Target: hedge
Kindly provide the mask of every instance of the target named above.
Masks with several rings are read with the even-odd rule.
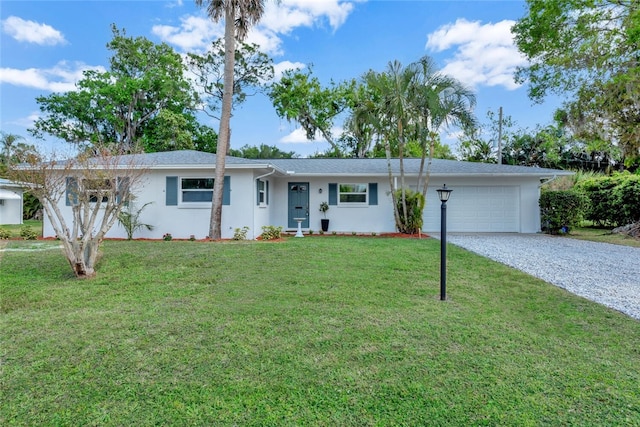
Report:
[[[585,218],[601,226],[620,226],[640,221],[640,176],[625,172],[611,175],[587,179],[578,183],[575,188],[587,196],[590,202],[589,207],[585,214]]]
[[[578,226],[588,205],[588,200],[582,193],[571,190],[565,190],[561,191],[546,191],[541,194],[539,203],[541,210],[542,231],[552,234],[565,233],[570,231],[573,227]]]

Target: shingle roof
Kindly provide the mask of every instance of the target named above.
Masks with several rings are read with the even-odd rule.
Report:
[[[149,153],[138,155],[132,155],[122,156],[122,162],[126,164],[131,160],[135,164],[152,167],[175,166],[215,165],[216,161],[216,154],[191,150],[180,150],[178,151],[171,151],[165,152]],[[227,156],[226,161],[226,165],[241,165],[264,164],[264,161],[257,162],[256,160]]]
[[[296,172],[294,174],[308,175],[386,175],[388,171],[387,159],[381,158],[373,159],[276,159],[268,161],[284,170]],[[431,167],[431,175],[513,175],[548,176],[570,174],[572,172],[543,168],[457,161],[453,160],[433,159]],[[415,175],[419,173],[421,160],[416,158],[404,159],[405,175]],[[399,159],[392,159],[391,165],[394,174],[399,174],[400,164]]]
[[[387,160],[383,158],[367,159],[307,158],[285,159],[249,159],[227,156],[226,165],[229,169],[238,168],[263,168],[275,167],[280,174],[292,174],[306,176],[323,176],[327,175],[346,176],[376,176],[387,175],[388,171]],[[491,164],[438,159],[433,159],[431,169],[431,176],[465,175],[464,176],[510,175],[550,177],[558,175],[569,175],[573,172],[559,170],[533,167]],[[198,168],[214,168],[216,161],[216,154],[188,150],[173,151],[122,156],[120,160],[120,165],[136,165],[153,169]],[[414,158],[404,159],[405,175],[418,175],[420,167],[420,159]],[[392,171],[396,176],[399,172],[399,159],[391,159]]]

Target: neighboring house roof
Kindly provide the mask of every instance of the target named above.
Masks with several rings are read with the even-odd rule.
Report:
[[[386,158],[362,159],[320,158],[270,159],[249,159],[227,156],[225,165],[226,169],[274,169],[278,175],[324,176],[328,175],[353,176],[379,176],[388,174],[388,166]],[[432,176],[449,176],[453,175],[476,176],[517,176],[550,177],[573,174],[573,172],[535,167],[504,165],[437,159],[433,159],[430,172]],[[132,165],[154,169],[210,169],[216,165],[216,154],[189,150],[174,151],[121,156],[120,161],[121,166]],[[405,174],[410,176],[419,174],[421,158],[404,158]],[[393,175],[399,174],[399,159],[391,159]],[[427,166],[425,161],[425,171]]]
[[[19,200],[22,198],[21,195],[11,190],[16,189],[20,189],[21,187],[20,185],[11,181],[6,179],[0,178],[0,200]]]
[[[8,180],[9,179],[0,178],[0,188],[22,188],[23,186],[15,182]]]

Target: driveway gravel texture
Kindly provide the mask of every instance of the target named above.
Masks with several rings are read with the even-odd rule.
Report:
[[[520,270],[573,293],[619,311],[640,320],[640,248],[579,240],[565,237],[537,234],[447,233],[447,242]],[[440,239],[439,233],[431,236]]]

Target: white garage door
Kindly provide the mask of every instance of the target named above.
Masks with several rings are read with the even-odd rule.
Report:
[[[519,209],[519,187],[513,186],[465,186],[463,187],[451,187],[453,191],[447,205],[447,230],[453,232],[520,232]],[[440,232],[440,202],[436,196],[430,196],[427,205],[427,215],[425,219],[425,231]]]

